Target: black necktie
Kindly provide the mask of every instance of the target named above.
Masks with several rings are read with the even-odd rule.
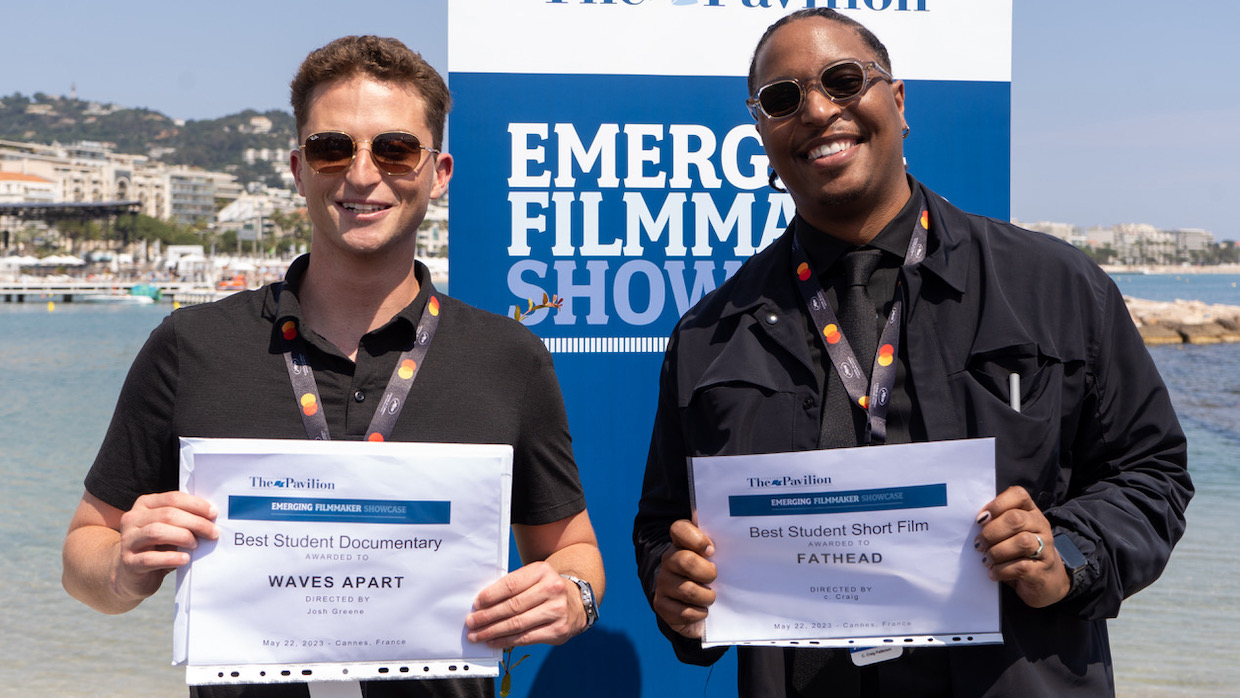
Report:
[[[867,289],[867,285],[881,258],[881,251],[876,249],[855,249],[844,256],[839,262],[840,276],[845,282],[840,289],[838,317],[843,334],[852,349],[863,372],[868,376],[871,371],[876,350],[877,332],[876,309]],[[853,401],[844,388],[842,383],[837,377],[829,381],[830,388],[823,406],[823,418],[820,435],[820,446],[827,448],[856,446],[859,442],[859,431],[865,428],[865,416],[853,407]]]
[[[877,267],[882,253],[877,249],[859,249],[846,254],[842,261],[844,277],[848,283],[844,296],[839,300],[840,312],[839,317],[844,335],[851,347],[864,373],[870,375],[876,350],[877,332],[876,309],[867,289],[870,278]]]

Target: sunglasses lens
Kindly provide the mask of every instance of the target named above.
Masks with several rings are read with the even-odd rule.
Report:
[[[303,148],[303,152],[308,164],[317,174],[330,175],[338,174],[348,168],[352,160],[354,152],[354,143],[351,137],[346,134],[337,132],[325,132],[312,135],[307,138]]]
[[[843,63],[826,68],[821,77],[821,84],[828,95],[834,100],[843,100],[855,97],[865,88],[865,75],[861,66],[853,63]]]
[[[759,105],[768,117],[777,118],[787,116],[795,112],[800,107],[802,95],[800,87],[792,81],[782,81],[767,85],[758,92],[757,97]]]
[[[372,141],[371,146],[372,156],[378,165],[389,175],[402,175],[407,174],[416,168],[421,156],[421,145],[417,137],[411,134],[398,132],[388,132],[377,135]]]

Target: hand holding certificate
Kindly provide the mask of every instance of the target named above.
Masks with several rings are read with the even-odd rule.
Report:
[[[747,456],[703,457],[690,459],[696,524],[713,540],[718,577],[711,587],[717,596],[704,625],[703,646],[752,643],[833,647],[866,647],[891,643],[909,646],[1000,642],[998,586],[989,579],[973,548],[976,511],[995,495],[993,439],[970,440]]]
[[[189,683],[245,683],[496,675],[500,651],[467,641],[465,623],[477,593],[506,572],[512,451],[510,446],[220,439],[182,439],[182,489],[213,503],[218,509],[219,540],[200,544],[178,578],[175,661],[187,664]]]

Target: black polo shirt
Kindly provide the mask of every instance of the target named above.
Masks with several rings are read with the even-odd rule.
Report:
[[[510,444],[514,449],[511,521],[534,526],[554,522],[583,511],[586,506],[573,456],[564,405],[549,352],[535,335],[512,319],[479,310],[435,291],[425,266],[417,262],[419,296],[388,323],[362,337],[355,363],[310,329],[303,334],[332,439],[362,440],[402,349],[408,345],[429,297],[437,294],[441,307],[438,329],[389,441]],[[292,263],[285,282],[231,296],[218,302],[175,310],[155,329],[131,366],[102,446],[85,481],[87,491],[120,510],[129,510],[139,495],[178,489],[178,437],[307,438],[275,326],[276,313],[301,317],[296,291],[308,265],[308,256]],[[492,695],[491,680],[439,682],[371,682],[366,695]],[[292,694],[271,685],[240,693],[237,687],[199,688],[195,695],[307,695],[304,686],[296,685]]]

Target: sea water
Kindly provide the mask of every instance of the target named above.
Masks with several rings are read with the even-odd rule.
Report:
[[[60,550],[65,530],[82,492],[82,479],[100,444],[127,368],[147,335],[169,311],[167,305],[115,307],[58,303],[51,312],[44,303],[0,304],[0,556],[0,696],[186,696],[182,669],[171,666],[172,582],[128,615],[102,616],[67,596],[60,585]],[[1151,347],[1189,439],[1190,467],[1198,492],[1188,511],[1188,529],[1161,579],[1126,602],[1110,630],[1120,697],[1233,696],[1240,685],[1240,664],[1230,654],[1240,642],[1240,573],[1234,502],[1240,501],[1240,345],[1186,346]],[[1117,276],[1124,294],[1158,300],[1190,299],[1240,305],[1239,275]]]

